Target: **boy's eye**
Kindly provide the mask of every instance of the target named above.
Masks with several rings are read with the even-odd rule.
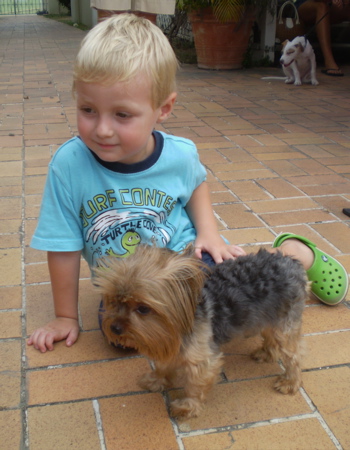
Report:
[[[89,114],[93,112],[93,109],[89,107],[81,107],[81,109],[80,107],[81,111],[85,112],[85,113]]]
[[[148,307],[144,305],[139,305],[136,310],[139,314],[144,315],[146,315],[150,313],[151,312],[151,308]]]
[[[116,113],[117,117],[122,118],[120,119],[125,119],[130,117],[130,114],[121,112],[117,112],[119,113]]]

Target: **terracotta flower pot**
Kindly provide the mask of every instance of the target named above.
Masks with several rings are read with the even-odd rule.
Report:
[[[233,21],[223,23],[218,21],[214,16],[211,8],[202,8],[201,10],[189,12],[189,19],[192,25],[192,29],[197,56],[197,63],[199,68],[220,70],[227,69],[241,69],[244,55],[247,49],[254,21],[254,14],[248,10],[245,16],[240,23]]]

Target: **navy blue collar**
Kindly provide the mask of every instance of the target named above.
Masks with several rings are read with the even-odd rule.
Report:
[[[99,164],[108,169],[112,171],[127,174],[135,173],[143,171],[153,166],[157,161],[161,155],[164,143],[164,139],[161,133],[157,131],[153,131],[153,135],[155,140],[155,148],[151,155],[148,156],[145,160],[132,164],[126,164],[119,162],[111,162],[105,161],[99,158],[93,151],[89,149],[92,154]]]

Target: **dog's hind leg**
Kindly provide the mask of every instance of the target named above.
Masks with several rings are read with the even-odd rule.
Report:
[[[251,353],[251,357],[258,362],[275,362],[279,360],[280,354],[279,349],[280,347],[278,343],[275,338],[274,330],[269,328],[265,328],[267,329],[262,330],[261,335],[263,339],[263,342],[261,347]]]
[[[282,362],[285,370],[285,373],[279,376],[274,386],[276,390],[284,394],[295,394],[301,385],[301,357],[302,353],[301,332],[301,324],[300,322],[286,332],[280,330],[276,330],[275,335],[276,341],[278,344]]]
[[[279,328],[275,329],[271,328],[262,331],[263,343],[262,347],[258,349],[251,354],[252,358],[259,362],[275,362],[281,359],[285,370],[283,374],[279,376],[274,386],[276,390],[284,394],[295,394],[301,385],[301,369],[300,365],[301,353],[301,327],[298,323],[298,325],[285,331]]]

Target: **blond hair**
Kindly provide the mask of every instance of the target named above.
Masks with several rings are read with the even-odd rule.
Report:
[[[79,81],[90,83],[112,84],[116,82],[128,82],[140,73],[144,73],[150,81],[151,87],[151,98],[153,109],[158,108],[176,88],[176,74],[178,63],[173,50],[167,38],[159,28],[146,19],[130,14],[118,14],[107,19],[95,26],[86,36],[83,40],[75,63],[74,72],[73,93],[75,89],[75,83]]]

